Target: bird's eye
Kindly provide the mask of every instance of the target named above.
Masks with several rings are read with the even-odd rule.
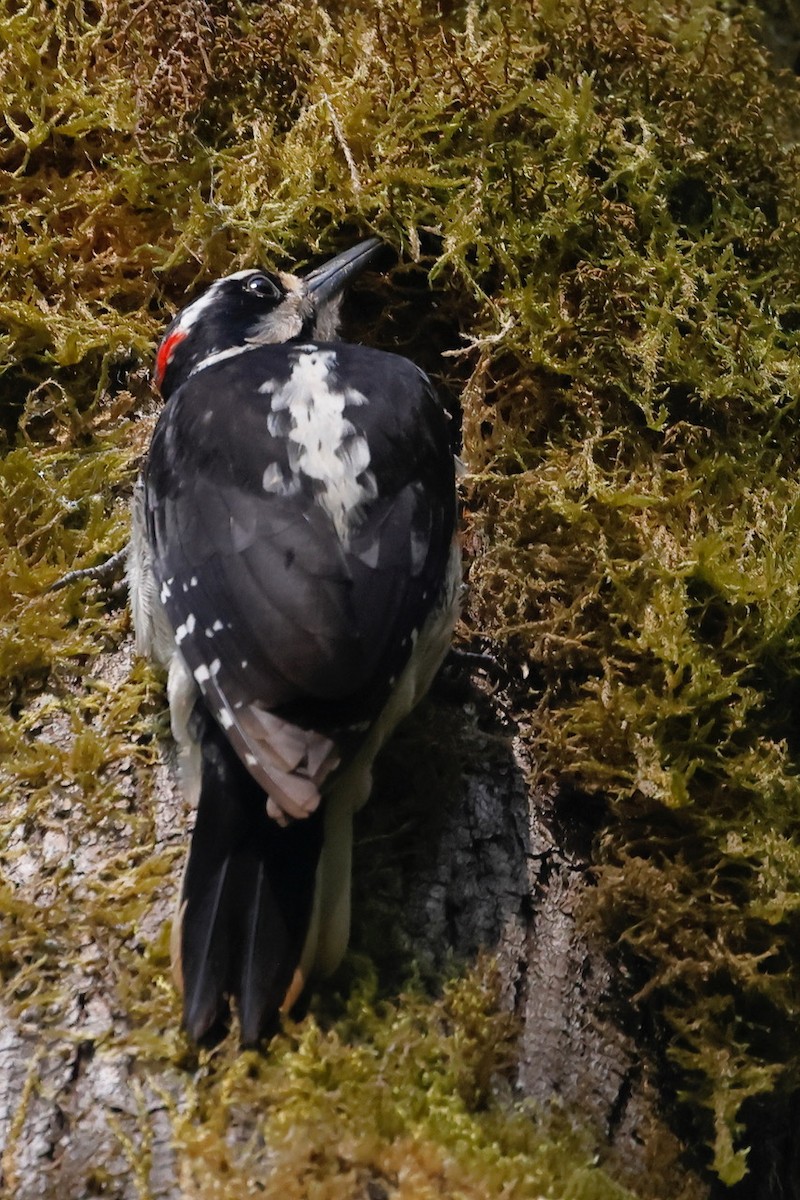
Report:
[[[266,274],[259,273],[249,277],[246,281],[245,286],[247,291],[262,298],[272,300],[277,300],[281,297],[282,293],[277,284]]]

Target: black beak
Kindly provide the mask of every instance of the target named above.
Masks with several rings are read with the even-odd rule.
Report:
[[[328,300],[340,293],[348,283],[369,266],[383,248],[384,244],[378,237],[372,237],[341,253],[304,277],[305,294],[312,299],[317,309]]]

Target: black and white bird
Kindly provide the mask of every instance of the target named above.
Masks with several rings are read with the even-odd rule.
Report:
[[[219,280],[172,321],[158,350],[154,376],[165,402],[135,494],[129,572],[137,648],[168,668],[168,694],[183,788],[198,809],[173,933],[173,967],[184,997],[183,1025],[195,1041],[220,1028],[234,1002],[245,1046],[273,1032],[279,1011],[291,1008],[311,974],[327,975],[338,965],[349,937],[352,817],[371,791],[373,758],[396,725],[425,694],[450,644],[460,590],[453,452],[447,417],[425,373],[403,357],[335,340],[343,290],[380,252],[380,240],[371,237],[303,277],[251,268]]]

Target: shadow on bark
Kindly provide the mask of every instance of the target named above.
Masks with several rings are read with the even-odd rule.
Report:
[[[637,1017],[616,993],[614,974],[600,943],[580,919],[581,903],[591,883],[591,846],[602,812],[583,797],[532,792],[524,742],[501,696],[473,690],[456,704],[439,698],[428,703],[400,732],[379,763],[373,800],[356,825],[353,949],[367,952],[377,965],[382,986],[390,989],[413,958],[425,979],[435,980],[438,973],[487,949],[498,958],[503,982],[503,1003],[519,1018],[519,1057],[513,1077],[514,1094],[542,1105],[552,1104],[590,1129],[605,1165],[637,1191],[645,1184],[652,1200],[685,1200],[706,1195],[707,1189],[681,1159],[681,1143],[664,1119],[653,1066],[636,1041]]]

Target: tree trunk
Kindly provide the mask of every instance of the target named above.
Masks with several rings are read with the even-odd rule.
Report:
[[[435,972],[452,954],[468,962],[482,949],[497,955],[503,983],[503,1004],[520,1019],[515,1092],[542,1103],[557,1101],[569,1118],[588,1128],[613,1176],[634,1186],[646,1178],[648,1197],[674,1200],[705,1195],[705,1189],[680,1160],[680,1144],[663,1119],[650,1065],[631,1032],[632,1016],[618,996],[604,949],[581,921],[581,901],[590,883],[591,814],[552,795],[530,794],[524,745],[499,697],[473,691],[466,697],[430,700],[388,749],[377,775],[373,799],[359,822],[356,861],[354,946],[370,950],[365,889],[376,860],[400,859],[385,902],[394,906],[405,948]],[[147,1019],[149,997],[124,998],[125,966],[114,936],[101,926],[92,937],[80,936],[60,965],[57,984],[67,1002],[49,1009],[46,993],[39,1009],[3,1013],[0,1023],[0,1137],[5,1188],[17,1200],[51,1197],[70,1200],[89,1195],[166,1198],[183,1195],[173,1143],[171,1113],[185,1084],[173,1068],[156,1076],[123,1048],[134,1023]],[[16,811],[18,855],[7,864],[7,881],[36,899],[46,940],[49,914],[58,910],[58,884],[69,886],[65,912],[81,928],[97,877],[132,850],[113,821],[90,828],[81,823],[79,794],[55,787],[52,823],[29,824],[23,807]],[[189,817],[166,761],[138,769],[133,756],[115,765],[115,786],[133,807],[153,813],[153,855],[168,865],[146,900],[128,953],[147,954],[164,943],[163,927],[170,917]],[[129,645],[96,661],[90,678],[71,682],[68,691],[103,686],[112,694],[124,684],[133,660]],[[38,736],[55,745],[74,748],[76,733],[63,711],[64,695],[40,695]],[[413,791],[411,829],[392,835],[408,788]],[[67,932],[59,926],[53,935],[68,946]],[[31,959],[31,987],[36,983],[36,961]],[[423,779],[436,783],[426,795]]]

